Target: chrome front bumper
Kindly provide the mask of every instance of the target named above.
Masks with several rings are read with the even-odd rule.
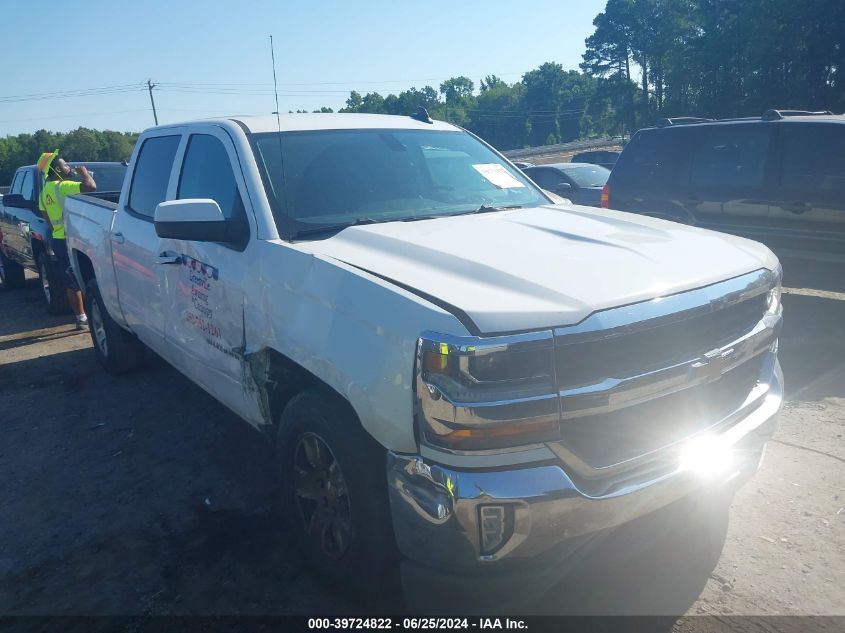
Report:
[[[464,470],[443,466],[416,455],[388,453],[387,470],[390,503],[397,544],[405,559],[427,567],[455,572],[514,569],[539,562],[550,563],[566,556],[572,545],[593,534],[616,528],[698,492],[737,488],[757,470],[767,440],[772,436],[783,397],[783,376],[774,352],[770,352],[771,378],[762,397],[747,402],[741,409],[706,431],[706,438],[715,442],[728,460],[718,472],[706,474],[691,469],[683,451],[693,446],[689,443],[660,452],[660,456],[627,475],[623,486],[613,486],[613,493],[592,497],[557,460],[530,466],[504,469]],[[507,505],[513,509],[512,535],[494,554],[481,554],[479,527],[479,507],[487,505]]]

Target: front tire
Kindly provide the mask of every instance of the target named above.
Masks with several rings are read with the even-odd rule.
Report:
[[[70,310],[62,271],[58,269],[59,265],[44,252],[38,255],[36,260],[43,297],[48,313],[55,315],[68,314]]]
[[[385,465],[385,451],[364,431],[352,412],[333,395],[315,390],[299,394],[290,401],[282,414],[278,434],[278,465],[281,484],[283,507],[297,543],[310,565],[326,578],[349,586],[370,580],[384,580],[385,574],[395,570],[396,550],[388,504]]]
[[[16,262],[10,259],[0,251],[0,281],[4,290],[21,289],[25,284],[25,272],[23,266]]]
[[[105,307],[95,278],[88,282],[84,293],[86,314],[88,315],[89,328],[95,353],[102,367],[108,372],[114,374],[122,374],[133,370],[141,365],[144,355],[144,346],[136,337],[119,326],[110,316]]]

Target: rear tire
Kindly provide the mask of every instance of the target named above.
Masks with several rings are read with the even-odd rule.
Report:
[[[25,284],[25,272],[23,266],[16,262],[10,259],[0,251],[0,281],[4,290],[21,289]]]
[[[50,258],[46,253],[42,252],[37,257],[36,261],[43,298],[48,312],[53,315],[62,315],[70,312],[63,272],[59,268],[58,263]]]
[[[138,368],[142,363],[144,356],[144,346],[136,337],[119,326],[110,316],[105,307],[96,279],[91,279],[86,286],[84,297],[90,332],[95,353],[102,367],[108,372],[114,374],[123,374]]]
[[[355,416],[334,395],[313,389],[297,395],[285,407],[278,430],[277,460],[281,484],[283,508],[297,543],[309,563],[324,577],[353,589],[367,586],[370,581],[384,582],[387,574],[396,571],[396,549],[388,503],[384,449],[363,430]]]

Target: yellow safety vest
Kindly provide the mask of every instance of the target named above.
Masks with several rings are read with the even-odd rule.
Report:
[[[67,196],[81,193],[81,183],[72,181],[46,181],[43,186],[39,200],[39,208],[47,213],[51,223],[53,239],[65,239],[65,232],[63,222],[63,211],[64,201]]]

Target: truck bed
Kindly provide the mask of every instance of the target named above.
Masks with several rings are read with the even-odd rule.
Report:
[[[64,217],[68,250],[78,276],[81,272],[79,258],[86,258],[91,264],[98,280],[109,288],[114,287],[114,274],[111,257],[111,230],[114,217],[118,206],[119,192],[104,192],[71,196],[66,199]],[[110,304],[109,308],[116,307]]]

